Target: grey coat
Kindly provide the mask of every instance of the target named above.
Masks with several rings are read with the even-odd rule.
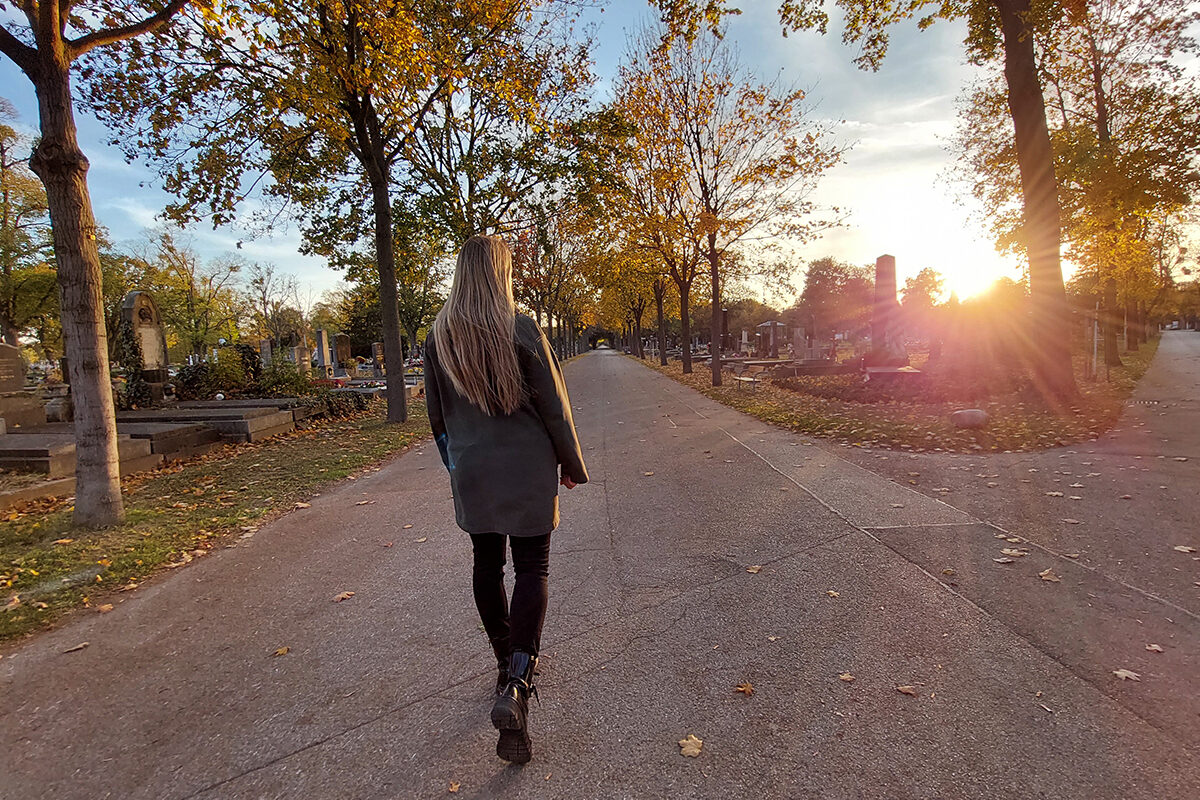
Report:
[[[526,399],[514,414],[490,416],[459,394],[438,361],[434,339],[431,334],[425,342],[425,389],[430,424],[443,461],[449,472],[458,526],[469,533],[497,532],[517,536],[545,535],[559,524],[558,488],[559,471],[581,485],[589,480],[573,423],[567,390],[555,356],[536,321],[524,315],[517,315],[515,328],[518,359],[527,389]]]

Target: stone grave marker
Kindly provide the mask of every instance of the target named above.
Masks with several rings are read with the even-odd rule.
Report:
[[[168,380],[168,357],[166,339],[162,324],[161,316],[151,295],[147,291],[133,291],[126,295],[122,308],[122,317],[131,327],[142,351],[143,366],[142,377],[148,384],[162,384]]]
[[[372,346],[374,362],[374,369],[375,377],[383,377],[385,373],[384,346],[382,342],[374,342]]]
[[[28,427],[44,424],[46,420],[45,411],[41,399],[24,390],[26,370],[20,349],[5,343],[0,343],[0,419],[7,430],[16,427]]]
[[[871,322],[871,350],[864,359],[867,366],[906,366],[909,361],[897,329],[900,307],[897,297],[896,264],[894,256],[884,254],[876,260],[874,303]]]

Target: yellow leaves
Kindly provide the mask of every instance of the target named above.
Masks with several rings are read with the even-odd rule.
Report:
[[[457,793],[459,790],[461,785],[459,782],[451,781],[449,783],[447,791],[450,793]]]
[[[683,739],[679,740],[680,754],[685,757],[695,758],[700,756],[704,741],[693,734],[689,734]]]
[[[299,509],[304,509],[311,508],[311,503],[305,502],[297,502],[294,504],[294,508]]]
[[[828,590],[826,593],[828,597],[833,598],[840,598],[840,593],[836,591],[832,590]]]
[[[1039,577],[1044,581],[1051,582],[1059,582],[1061,581],[1060,577],[1055,574],[1051,568],[1047,568],[1047,569],[1039,573]]]
[[[647,472],[643,472],[643,476],[648,477],[653,476],[655,473],[652,471],[645,471]]]
[[[839,680],[846,683],[853,683],[856,679],[854,675],[848,672],[844,672],[839,674]]]
[[[744,682],[738,684],[734,689],[734,693],[740,693],[747,697],[753,696],[755,690],[752,684],[748,682]]]
[[[901,685],[895,687],[897,692],[909,696],[915,697],[918,693],[914,686],[910,685]]]
[[[96,609],[99,613],[103,614],[111,612],[114,608],[114,605],[111,603],[104,603],[106,604],[99,605]]]
[[[74,542],[74,539],[68,538],[63,538],[54,541],[53,544],[56,545],[65,545]]]
[[[745,568],[747,573],[755,574],[759,573],[762,569],[762,565],[752,565]]]
[[[272,653],[270,657],[279,657],[285,655],[290,652],[290,647],[286,646],[281,646]]]
[[[335,596],[332,601],[339,603],[349,599],[355,596],[355,592],[351,591],[343,591]]]

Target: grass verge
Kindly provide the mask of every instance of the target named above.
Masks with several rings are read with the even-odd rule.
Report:
[[[329,485],[384,461],[428,435],[428,423],[423,402],[409,403],[410,419],[400,426],[385,423],[383,405],[347,418],[332,420],[257,443],[226,446],[203,457],[160,470],[130,477],[124,481],[126,522],[97,532],[72,527],[70,501],[48,501],[9,514],[0,523],[0,601],[0,641],[7,641],[49,626],[72,609],[90,608],[103,613],[119,600],[120,592],[129,591],[161,569],[181,566],[240,536],[251,534],[261,525],[295,507],[295,503]]]
[[[1123,406],[1151,362],[1159,344],[1156,338],[1135,352],[1121,354],[1125,366],[1112,369],[1108,380],[1088,381],[1082,378],[1082,362],[1076,365],[1081,396],[1069,414],[1057,414],[1036,404],[1023,402],[1014,394],[968,404],[961,402],[853,402],[783,389],[766,381],[755,389],[738,384],[712,387],[707,364],[684,376],[681,363],[673,362],[664,367],[651,360],[642,363],[714,399],[764,421],[797,432],[830,438],[852,446],[884,447],[914,452],[937,451],[964,452],[989,451],[1028,451],[1096,438],[1114,426]],[[957,429],[950,424],[950,413],[969,406],[986,409],[990,418],[987,428],[977,431]]]

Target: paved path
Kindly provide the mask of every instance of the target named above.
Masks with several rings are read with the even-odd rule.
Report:
[[[246,541],[140,589],[109,614],[81,617],[0,660],[0,798],[377,798],[443,797],[458,782],[458,797],[554,798],[1193,798],[1199,796],[1200,619],[1185,584],[1200,577],[1190,555],[1162,556],[1170,575],[1117,569],[1077,543],[1079,536],[1105,540],[1107,528],[1072,510],[1086,525],[1019,531],[1031,553],[1006,566],[991,561],[1004,543],[965,487],[930,496],[922,479],[882,472],[929,472],[932,460],[832,448],[762,425],[609,351],[568,364],[567,373],[594,482],[564,495],[564,525],[556,535],[539,705],[533,707],[534,762],[523,769],[498,762],[487,714],[495,672],[470,600],[467,538],[453,526],[447,482],[433,448],[417,451],[314,500]],[[1116,538],[1132,553],[1197,535],[1155,523]],[[1150,522],[1160,495],[1138,487],[1128,513]],[[1007,496],[1009,510],[1047,504],[1041,484]],[[675,742],[690,732],[706,741],[699,759],[683,759]],[[1066,558],[1063,542],[1042,535],[1073,536],[1081,558]],[[1119,682],[1110,671],[1123,667],[1142,673],[1142,682]],[[733,692],[743,680],[755,685],[752,698]],[[1048,567],[1063,577],[1057,584],[1037,578]],[[1072,458],[1037,457],[1079,471]]]

